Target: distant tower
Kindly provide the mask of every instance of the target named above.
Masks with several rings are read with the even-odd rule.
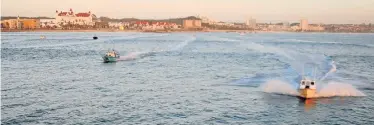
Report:
[[[21,25],[20,18],[21,17],[17,16],[16,27],[17,29],[21,29]]]
[[[256,26],[256,20],[251,17],[252,18],[250,18],[246,21],[246,25],[250,28],[255,28]]]
[[[307,31],[308,29],[308,23],[307,19],[301,19],[300,23],[300,27],[302,31]]]

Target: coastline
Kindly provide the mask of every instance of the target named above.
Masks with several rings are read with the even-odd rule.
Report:
[[[148,33],[146,32],[153,33],[165,33],[182,32],[250,32],[252,31],[238,30],[186,30],[182,29],[178,30],[168,30],[170,31],[160,30],[151,31],[141,30],[123,30],[105,29],[89,29],[73,30],[69,30],[51,29],[37,29],[27,30],[9,29],[2,29],[1,32],[143,32]]]
[[[44,32],[134,32],[153,33],[169,33],[188,32],[192,32],[190,33],[197,32],[215,32],[238,33],[374,33],[374,32],[327,32],[329,31],[321,32],[304,32],[286,31],[258,31],[240,30],[182,30],[184,29],[178,30],[172,30],[168,31],[162,30],[151,31],[137,30],[123,30],[105,29],[88,29],[74,30],[70,30],[52,29],[37,29],[27,30],[9,29],[1,29],[1,32]]]

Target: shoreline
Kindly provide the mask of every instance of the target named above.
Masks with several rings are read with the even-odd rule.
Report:
[[[123,30],[105,29],[91,29],[73,30],[68,30],[50,29],[43,29],[25,30],[7,29],[1,29],[1,32],[44,32],[134,32],[153,33],[169,33],[188,32],[217,32],[236,33],[374,33],[374,32],[326,32],[328,31],[322,32],[303,32],[285,31],[258,31],[240,30],[172,30],[168,31],[160,30],[153,31],[135,30]]]

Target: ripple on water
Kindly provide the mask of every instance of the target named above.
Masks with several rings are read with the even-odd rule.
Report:
[[[324,124],[369,124],[374,122],[370,114],[374,112],[372,87],[373,83],[373,56],[371,44],[374,35],[357,34],[293,33],[262,33],[241,35],[234,33],[196,33],[194,37],[189,33],[156,34],[152,33],[114,33],[95,33],[101,39],[93,42],[91,33],[2,33],[1,63],[1,87],[2,105],[1,118],[2,124],[178,124]],[[266,87],[269,93],[265,93],[261,89],[269,79],[275,79],[287,77],[293,77],[292,73],[288,74],[283,73],[291,64],[276,52],[286,53],[291,50],[296,52],[324,54],[330,56],[336,62],[337,68],[336,76],[327,79],[349,84],[367,96],[357,98],[353,97],[339,97],[319,99],[312,101],[300,100],[293,96],[275,94],[270,90],[281,90],[284,84],[270,86]],[[102,64],[101,55],[109,48],[114,47],[124,56],[134,56],[134,59],[124,60],[110,64]],[[40,35],[45,35],[47,39],[39,40]],[[283,93],[291,93],[288,88]],[[310,48],[305,51],[299,48]],[[284,52],[276,48],[283,48]],[[343,82],[347,80],[355,82]]]

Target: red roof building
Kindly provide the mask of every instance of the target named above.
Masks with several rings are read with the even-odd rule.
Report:
[[[59,15],[57,16],[67,16],[67,12],[61,12],[57,14]]]
[[[73,16],[78,17],[90,17],[91,16],[91,12],[90,11],[87,13],[80,13],[74,14],[73,10],[71,9],[70,8],[69,12],[63,12],[61,11],[59,12],[56,10],[57,15],[60,16],[72,16],[75,17]]]
[[[88,17],[92,14],[88,13],[79,13],[74,15],[77,17]]]
[[[93,25],[94,23],[92,19],[96,17],[89,11],[89,12],[74,13],[74,12],[71,8],[68,12],[64,12],[60,11],[60,12],[56,10],[56,18],[55,18],[57,23],[60,24],[68,24],[70,23],[82,25]]]

